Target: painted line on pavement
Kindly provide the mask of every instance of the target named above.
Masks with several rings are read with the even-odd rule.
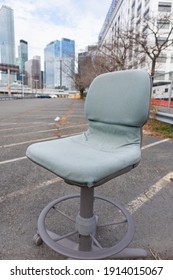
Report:
[[[32,193],[36,190],[50,186],[50,185],[58,182],[62,180],[60,177],[56,177],[56,178],[46,181],[43,182],[37,185],[30,186],[26,188],[19,190],[16,191],[0,197],[0,203],[1,203],[8,199],[12,199],[20,195],[26,195],[30,193]]]
[[[26,125],[25,123],[25,126],[16,127],[10,128],[5,128],[1,129],[0,127],[0,132],[5,131],[17,130],[25,128],[26,129],[35,127],[40,126],[44,126],[49,125],[47,126],[54,125],[56,124],[54,123],[47,123],[49,124],[45,123],[41,122],[43,123],[38,123],[31,125],[28,126],[28,122]]]
[[[6,148],[15,146],[22,145],[24,144],[37,142],[42,141],[50,140],[57,139],[57,136],[53,136],[55,137],[42,138],[40,139],[30,140],[22,142],[9,144],[0,146],[0,148]]]
[[[157,193],[167,186],[169,182],[171,182],[173,178],[173,172],[170,172],[153,185],[149,187],[149,189],[145,192],[141,194],[135,199],[128,203],[126,209],[132,214],[135,212],[148,201],[152,199]]]
[[[2,161],[0,162],[0,166],[1,165],[14,162],[26,159],[28,157],[25,156],[23,157],[21,157],[8,160]]]
[[[4,138],[8,137],[8,138],[12,136],[12,137],[17,136],[26,135],[30,134],[28,135],[33,134],[44,133],[53,131],[57,131],[57,128],[53,129],[43,130],[37,131],[25,132],[23,133],[13,134],[2,136],[2,138]]]
[[[151,147],[165,142],[170,141],[170,140],[168,137],[167,139],[163,139],[150,144],[144,146],[140,149],[143,150]]]
[[[1,165],[14,162],[17,161],[23,160],[27,158],[28,157],[24,156],[22,157],[16,158],[3,161],[0,162],[0,166]],[[57,138],[57,137],[54,139],[59,139],[68,137],[69,136],[74,136],[80,134],[78,133],[74,133],[76,134],[66,135],[61,136],[61,138]]]

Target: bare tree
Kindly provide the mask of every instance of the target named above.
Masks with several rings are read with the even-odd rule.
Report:
[[[95,76],[94,71],[92,60],[92,56],[91,52],[83,52],[78,54],[78,72],[76,75],[76,79],[75,84],[76,82],[76,88],[80,91],[80,95],[82,99],[83,98],[85,89],[87,89],[91,83]]]
[[[132,43],[131,39],[129,35],[129,30],[124,28],[117,28],[119,29],[115,29],[114,34],[112,34],[112,38],[111,42],[104,44],[98,48],[101,55],[105,58],[105,63],[104,67],[107,72],[110,72],[118,70],[123,70],[128,68],[130,63],[129,60],[129,52],[132,48]]]
[[[150,72],[151,76],[154,76],[156,67],[156,64],[158,59],[161,54],[165,50],[171,46],[173,42],[172,31],[173,33],[173,24],[172,20],[173,20],[172,14],[169,14],[165,15],[164,13],[164,16],[160,15],[156,17],[148,18],[141,18],[140,21],[140,30],[132,30],[130,34],[130,39],[133,43],[133,51],[135,48],[135,55],[141,58],[146,55],[148,57],[151,64]]]

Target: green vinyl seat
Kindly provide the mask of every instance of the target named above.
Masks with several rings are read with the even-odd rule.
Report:
[[[151,91],[151,79],[148,73],[143,70],[126,70],[102,74],[94,79],[89,88],[85,103],[85,112],[88,123],[88,129],[79,135],[38,143],[29,146],[26,152],[27,157],[37,164],[47,169],[65,180],[68,184],[80,186],[84,190],[89,190],[131,170],[138,165],[141,159],[141,150],[142,128],[148,119],[149,114]],[[54,249],[71,257],[88,258],[99,258],[99,253],[91,253],[90,257],[86,251],[93,251],[92,247],[82,250],[80,247],[79,252],[73,254],[67,248],[67,252],[55,247],[61,245],[49,245]],[[86,215],[87,210],[81,208],[80,216],[84,215],[87,220],[95,215],[89,211]],[[110,254],[123,250],[124,246],[119,249],[116,246],[112,249]],[[100,258],[110,255],[103,250],[100,254]],[[44,237],[47,244],[52,244],[48,237]],[[86,233],[82,231],[79,235],[88,235],[89,239],[91,234]],[[93,191],[86,199],[93,197]],[[85,201],[81,200],[81,204],[86,206]],[[85,200],[85,195],[82,195],[82,199]],[[93,205],[87,206],[93,209]],[[83,220],[78,223],[84,224]],[[84,227],[81,224],[79,228]]]
[[[48,141],[31,145],[27,150],[26,154],[30,159],[68,181],[83,185],[90,187],[97,185],[109,178],[115,177],[122,170],[126,170],[134,167],[139,163],[141,156],[141,128],[148,118],[150,99],[150,79],[148,74],[141,70],[130,70],[128,71],[116,72],[104,74],[99,76],[95,79],[90,87],[87,97],[85,107],[85,111],[89,122],[89,126],[88,130],[80,135],[66,138]]]

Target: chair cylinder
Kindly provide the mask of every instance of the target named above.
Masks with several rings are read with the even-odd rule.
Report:
[[[83,218],[91,218],[93,216],[93,212],[94,196],[94,188],[81,188],[80,195],[80,216]]]
[[[81,188],[80,197],[80,216],[85,219],[89,219],[93,217],[93,213],[94,197],[94,188]],[[90,236],[91,235],[85,236],[80,234],[79,239],[79,250],[82,251],[91,251],[92,247],[92,240]]]

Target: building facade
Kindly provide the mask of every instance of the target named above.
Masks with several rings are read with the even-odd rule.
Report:
[[[44,50],[44,81],[45,85],[43,85],[47,88],[54,88],[60,86],[60,78],[58,72],[59,74],[60,64],[60,41],[56,40],[54,41],[49,43]]]
[[[74,41],[69,39],[64,38],[60,41],[56,40],[48,44],[44,50],[44,83],[46,88],[53,88],[66,89],[70,90],[74,89],[74,80],[75,68],[74,70],[75,64],[75,43]]]
[[[65,89],[74,90],[75,86],[74,87],[75,71],[75,42],[76,41],[65,38],[64,37],[61,41],[61,55],[62,65],[60,71],[62,78],[62,85]]]
[[[2,5],[2,7],[0,9],[0,63],[5,64],[15,65],[15,41],[14,22],[14,14],[12,9],[11,8],[4,5]],[[3,74],[1,74],[1,78],[2,82],[7,82],[7,75]],[[11,75],[11,81],[13,81],[16,79],[16,75]]]
[[[159,37],[160,42],[164,42],[166,38],[173,26],[173,21],[168,17],[168,13],[170,16],[173,11],[173,0],[113,0],[110,7],[101,30],[99,35],[98,42],[99,47],[103,48],[104,45],[109,44],[114,40],[115,35],[117,28],[125,28],[129,30],[138,31],[140,28],[142,32],[145,32],[141,19],[145,19],[147,23],[147,19],[158,18],[154,24],[155,32],[158,28],[160,32],[156,35]],[[163,75],[158,77],[158,79],[168,79],[170,78],[164,74],[173,70],[173,43],[169,47],[162,51],[157,60],[155,71],[155,75]],[[129,62],[129,68],[144,68],[150,72],[151,62],[149,58],[143,53],[141,56],[139,61],[135,60],[135,52],[133,52],[131,58]],[[153,33],[149,38],[151,42],[154,42]],[[170,39],[173,40],[173,34],[171,34]],[[163,19],[165,16],[165,20],[159,20],[159,17]]]
[[[41,60],[40,56],[34,56],[33,59],[31,59],[25,62],[25,72],[26,84],[32,89],[36,89],[41,88],[41,83],[42,85],[41,78]]]
[[[26,41],[22,40],[20,40],[20,45],[18,47],[18,60],[19,70],[20,72],[18,76],[18,80],[24,81],[25,79],[24,80],[25,72],[25,62],[28,61],[28,43]]]

